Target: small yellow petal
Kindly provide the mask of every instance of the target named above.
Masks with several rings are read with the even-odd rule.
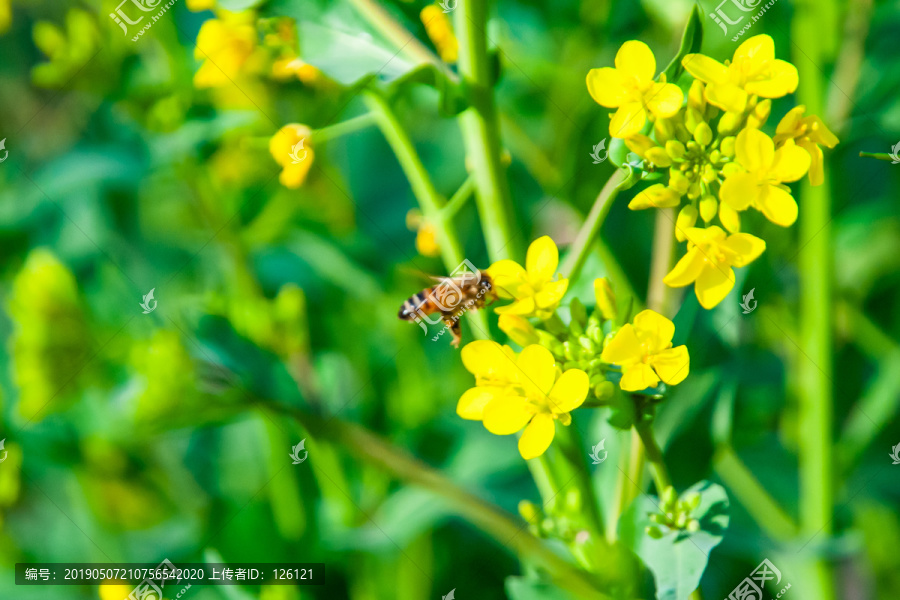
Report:
[[[821,185],[824,181],[824,170],[823,168],[824,158],[822,150],[817,144],[810,142],[801,142],[797,145],[801,147],[809,154],[811,159],[809,171],[809,178],[811,185],[816,186]]]
[[[811,158],[809,152],[797,146],[792,140],[788,140],[785,144],[775,152],[774,160],[771,170],[771,174],[777,181],[784,182],[791,182],[796,181],[803,177],[810,168]]]
[[[709,57],[702,54],[688,54],[682,60],[682,65],[694,78],[706,83],[724,83],[728,81],[728,68],[723,64]]]
[[[631,324],[624,324],[609,342],[607,342],[601,354],[601,361],[610,364],[624,365],[640,360],[642,353],[642,349],[633,325]]]
[[[578,369],[569,369],[563,373],[553,386],[549,396],[549,404],[552,412],[558,414],[571,412],[580,406],[585,400],[590,388],[589,377],[585,371]]]
[[[634,199],[629,203],[628,208],[632,210],[640,210],[648,208],[671,208],[679,205],[681,201],[681,195],[675,190],[662,184],[654,184],[636,195]]]
[[[748,93],[755,94],[764,98],[779,98],[795,91],[798,85],[799,79],[798,72],[795,66],[783,60],[770,60],[766,66],[766,77],[760,80],[748,82],[745,88]]]
[[[556,377],[555,359],[548,349],[540,345],[534,344],[526,347],[520,354],[516,363],[520,373],[520,380],[528,393],[542,399],[551,391]]]
[[[668,118],[674,116],[681,108],[684,98],[682,90],[677,86],[673,84],[655,84],[645,96],[645,101],[649,110],[656,116],[662,118]]]
[[[555,309],[567,291],[569,279],[561,279],[561,280],[544,284],[541,289],[534,297],[535,303],[538,309]]]
[[[623,105],[617,110],[610,123],[609,131],[613,137],[626,138],[639,133],[643,127],[646,121],[646,115],[643,105],[639,102],[630,102]]]
[[[648,364],[643,363],[639,363],[634,365],[623,368],[623,375],[620,384],[621,389],[625,391],[639,391],[657,386],[659,382],[659,378],[654,371]]]
[[[600,105],[609,108],[616,108],[627,102],[629,97],[624,84],[625,76],[614,68],[605,67],[592,69],[588,73],[586,82],[588,90],[592,98]]]
[[[695,293],[701,305],[708,310],[713,308],[723,300],[734,286],[734,274],[731,267],[722,265],[709,265],[700,275],[695,283]]]
[[[518,442],[518,448],[522,457],[527,460],[535,458],[542,455],[551,444],[555,434],[555,425],[554,420],[550,414],[542,413],[534,417],[523,433]]]
[[[770,35],[760,34],[747,39],[736,49],[733,58],[733,63],[741,59],[749,59],[751,63],[760,64],[773,60],[775,56],[774,42]]]
[[[766,250],[766,242],[758,237],[744,233],[737,233],[728,237],[728,239],[721,245],[737,255],[733,264],[737,267],[743,267],[750,263],[760,256]]]
[[[674,323],[662,315],[650,309],[647,309],[637,314],[634,319],[634,325],[638,339],[641,343],[644,351],[654,352],[658,352],[667,348],[671,345],[675,330]]]
[[[677,347],[668,349],[658,353],[650,358],[650,363],[653,368],[661,380],[668,385],[675,385],[683,381],[689,373],[689,355],[687,347],[683,345]]]
[[[482,420],[484,408],[494,399],[503,395],[503,388],[491,387],[474,387],[466,391],[460,398],[457,405],[457,413],[461,418],[469,420]]]
[[[538,343],[539,339],[535,328],[524,318],[518,315],[510,314],[503,314],[499,316],[498,324],[499,328],[514,342],[523,348],[529,345]]]
[[[653,53],[644,42],[631,40],[624,43],[619,49],[615,58],[616,69],[621,72],[627,77],[632,77],[641,83],[649,83],[655,75],[656,71],[656,62]]]
[[[722,202],[729,205],[732,209],[740,211],[746,209],[756,201],[760,195],[764,191],[760,184],[756,175],[749,173],[737,173],[727,177],[720,190],[720,198]]]
[[[733,83],[726,82],[714,84],[707,86],[705,94],[707,101],[717,107],[730,113],[743,113],[747,106],[748,96],[746,91]]]
[[[759,208],[767,218],[772,222],[783,227],[789,227],[796,221],[798,214],[798,207],[796,202],[789,193],[776,186],[767,186],[764,194],[762,194],[758,202]]]
[[[775,155],[774,143],[768,135],[756,129],[743,129],[737,136],[735,147],[736,156],[739,163],[747,170],[753,172],[767,169],[772,165]]]
[[[524,398],[514,397],[500,397],[494,399],[484,408],[483,417],[483,424],[488,431],[497,435],[506,435],[518,432],[524,427],[534,415],[534,409]]]
[[[559,261],[558,247],[549,236],[542,236],[531,243],[528,249],[526,259],[526,268],[529,282],[533,285],[552,280],[556,272]]]
[[[700,252],[698,248],[691,248],[677,263],[670,273],[665,276],[664,283],[671,287],[684,287],[694,282],[703,270],[705,263],[705,258]]]

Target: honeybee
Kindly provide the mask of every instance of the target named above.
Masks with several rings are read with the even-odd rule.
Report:
[[[439,278],[440,283],[421,291],[407,299],[401,307],[398,316],[402,320],[418,323],[427,335],[428,329],[426,323],[435,324],[442,322],[452,334],[453,338],[451,345],[457,349],[461,340],[459,319],[467,310],[476,310],[484,307],[487,299],[496,300],[497,296],[490,276],[475,267],[466,259],[449,277]],[[435,318],[428,315],[437,315]]]

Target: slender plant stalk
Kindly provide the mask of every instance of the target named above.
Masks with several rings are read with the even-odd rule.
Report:
[[[378,92],[369,91],[364,93],[364,100],[374,116],[381,130],[395,154],[408,179],[425,219],[435,227],[442,258],[448,273],[452,272],[464,259],[456,228],[451,220],[441,211],[444,207],[444,200],[437,192],[409,136],[396,117],[385,99]],[[466,316],[476,337],[483,339],[488,337],[488,325],[483,311],[467,311]]]
[[[472,196],[475,190],[475,183],[474,179],[470,174],[454,195],[450,199],[442,210],[443,215],[445,219],[452,219]]]
[[[671,269],[675,243],[674,229],[675,219],[675,211],[673,208],[659,209],[656,216],[649,283],[648,288],[647,307],[671,319],[672,315],[671,300],[672,296],[671,289],[663,283],[663,279]]]
[[[798,344],[808,358],[798,363],[798,383],[796,387],[799,398],[800,535],[807,540],[817,536],[827,539],[832,533],[834,495],[832,441],[832,307],[831,303],[832,273],[831,192],[828,178],[821,186],[812,187],[805,177],[801,183],[800,240],[804,243],[799,256],[798,274],[800,283],[799,332]],[[823,29],[821,14],[829,14],[837,9],[834,0],[796,0],[791,33],[798,51],[792,56],[799,73],[798,102],[805,105],[811,114],[822,114],[824,85],[821,79],[821,68],[828,60],[825,40],[833,38],[832,31]],[[809,561],[810,579],[808,596],[823,600],[834,600],[833,573],[827,560],[815,558]]]
[[[520,256],[520,241],[513,231],[511,195],[502,162],[498,118],[493,89],[493,79],[487,49],[487,2],[483,0],[461,0],[455,11],[455,26],[459,44],[458,68],[467,92],[470,105],[459,117],[467,158],[476,182],[476,199],[489,256],[492,261]]]
[[[376,435],[356,425],[344,422],[337,418],[327,418],[298,407],[289,407],[273,402],[265,402],[267,408],[296,419],[312,436],[336,442],[357,458],[384,470],[400,480],[423,487],[444,500],[457,514],[475,524],[501,544],[542,566],[552,575],[558,585],[571,591],[579,597],[611,600],[608,596],[599,592],[593,580],[581,570],[574,568],[534,536],[508,513],[462,489],[437,471]]]
[[[611,207],[620,190],[620,186],[627,179],[627,172],[622,169],[617,169],[610,177],[602,188],[591,209],[562,263],[560,270],[563,276],[573,280],[576,279]]]
[[[658,495],[661,496],[666,489],[672,485],[671,480],[664,462],[662,451],[654,437],[649,422],[644,422],[634,427],[644,447],[647,461],[648,461]]]
[[[314,131],[310,137],[312,142],[318,144],[347,135],[366,128],[376,124],[376,116],[370,112],[349,119]]]

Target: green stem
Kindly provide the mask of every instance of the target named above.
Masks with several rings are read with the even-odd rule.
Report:
[[[433,65],[442,71],[444,75],[454,82],[458,81],[458,77],[447,66],[441,59],[417,39],[415,35],[410,32],[393,18],[390,13],[375,0],[349,0],[361,15],[382,35],[389,40],[403,53],[417,63],[424,63]]]
[[[670,288],[663,283],[663,279],[671,269],[675,245],[674,226],[675,222],[675,211],[672,207],[664,209],[659,209],[656,216],[649,283],[647,298],[647,307],[667,317],[672,317],[671,302],[672,294]]]
[[[799,346],[807,356],[799,361],[796,387],[799,407],[800,535],[807,539],[820,535],[826,539],[832,535],[834,496],[832,441],[832,378],[832,263],[831,202],[830,183],[827,177],[821,186],[813,187],[805,177],[801,185],[800,240],[806,242],[800,251],[798,269],[800,293],[799,311]],[[830,59],[825,44],[837,33],[828,29],[831,21],[822,22],[822,16],[832,14],[837,8],[834,0],[796,0],[791,32],[795,47],[802,50],[794,53],[793,61],[799,71],[798,103],[804,104],[811,114],[822,114],[824,86],[819,65],[828,64]],[[808,596],[823,600],[834,600],[833,575],[827,560],[814,556],[808,565],[811,578]]]
[[[860,152],[858,156],[863,157],[874,158],[879,160],[886,161],[895,162],[895,158],[891,155],[887,153],[880,153]]]
[[[467,519],[499,542],[526,558],[538,563],[550,573],[556,584],[569,590],[580,597],[610,600],[608,596],[599,592],[593,580],[582,571],[573,567],[533,535],[508,513],[462,489],[439,472],[376,435],[356,425],[344,422],[337,418],[326,418],[302,408],[285,406],[274,402],[265,402],[268,409],[296,418],[312,436],[333,441],[361,460],[380,468],[401,480],[424,488],[441,498],[460,516]]]
[[[665,490],[672,485],[672,483],[665,465],[662,452],[653,435],[649,421],[635,426],[635,430],[640,438],[643,445],[658,494],[661,496]]]
[[[378,92],[368,91],[364,93],[364,100],[375,118],[382,132],[395,154],[409,181],[424,217],[435,229],[443,261],[449,274],[463,262],[464,258],[457,231],[451,220],[446,218],[442,213],[444,206],[443,198],[439,195],[410,138],[384,98]],[[473,333],[479,339],[489,338],[488,326],[484,311],[466,311],[466,317],[472,327]]]
[[[376,117],[371,113],[366,113],[339,123],[325,127],[321,129],[313,131],[310,137],[312,143],[319,144],[366,128],[376,124]]]
[[[512,229],[512,204],[508,184],[502,163],[498,118],[493,89],[494,80],[487,51],[487,2],[483,0],[463,0],[455,11],[455,26],[460,48],[458,66],[471,106],[459,116],[467,156],[476,182],[476,199],[489,256],[492,261],[518,257],[520,244]]]
[[[617,169],[606,182],[595,201],[585,221],[563,260],[560,270],[563,275],[571,280],[576,279],[590,250],[611,207],[620,190],[621,184],[627,180],[627,172],[622,169]]]
[[[797,526],[770,495],[736,454],[730,445],[722,444],[716,451],[713,461],[713,468],[732,494],[771,539],[785,542],[791,540],[797,534]]]
[[[459,211],[471,197],[475,190],[475,183],[474,179],[470,174],[457,191],[450,199],[442,210],[443,217],[448,220],[454,218]]]

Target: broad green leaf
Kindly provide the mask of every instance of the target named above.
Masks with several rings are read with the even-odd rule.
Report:
[[[703,16],[698,5],[696,4],[691,12],[684,30],[679,51],[667,67],[664,72],[667,81],[672,82],[676,81],[683,71],[682,60],[686,55],[699,52],[701,48],[703,35]]]
[[[701,495],[701,503],[692,516],[700,521],[701,529],[693,533],[685,531],[672,531],[660,526],[667,533],[660,539],[654,539],[645,533],[645,527],[652,525],[648,515],[660,512],[658,499],[644,495],[637,499],[626,512],[620,522],[619,531],[620,540],[633,550],[652,572],[656,583],[658,600],[686,600],[699,585],[711,551],[721,542],[729,521],[728,511],[729,500],[723,487],[707,481],[701,481],[684,492],[694,491]]]

